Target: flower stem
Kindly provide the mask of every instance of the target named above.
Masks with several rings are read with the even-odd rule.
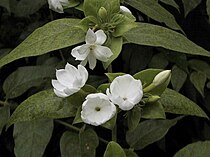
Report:
[[[108,69],[108,73],[112,73],[112,65],[111,64],[109,65],[107,71]]]
[[[117,141],[117,127],[116,124],[112,130],[112,141],[118,142]]]

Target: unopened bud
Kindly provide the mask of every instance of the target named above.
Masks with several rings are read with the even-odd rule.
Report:
[[[159,100],[161,98],[159,96],[155,95],[151,96],[148,97],[148,101],[146,102],[150,103],[153,103]]]
[[[120,12],[123,13],[123,12],[132,14],[132,13],[128,8],[124,6],[120,6]]]
[[[98,16],[102,19],[108,18],[107,17],[107,10],[103,7],[101,7],[98,12]]]
[[[158,86],[162,84],[168,80],[171,76],[171,70],[165,70],[161,72],[156,75],[152,83],[154,86]]]

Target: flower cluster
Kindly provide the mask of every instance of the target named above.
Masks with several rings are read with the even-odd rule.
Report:
[[[124,74],[126,75],[116,77],[109,86],[111,87],[106,90],[106,94],[100,93],[96,93],[87,95],[86,99],[82,105],[81,118],[85,123],[97,126],[103,124],[109,120],[115,115],[117,110],[115,104],[122,110],[126,111],[132,109],[135,105],[139,103],[142,98],[143,94],[142,85],[140,80],[136,80],[130,74]],[[84,66],[78,64],[78,69],[68,63],[67,62],[65,69],[61,69],[56,71],[56,76],[57,80],[52,80],[52,86],[53,84],[55,94],[60,97],[67,97],[77,92],[84,86],[86,82],[88,77],[88,73]]]

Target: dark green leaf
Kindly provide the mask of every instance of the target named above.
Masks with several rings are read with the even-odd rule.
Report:
[[[187,0],[182,0],[184,6],[185,14],[185,18],[187,16],[189,12],[190,12],[200,4],[202,0],[189,0],[191,1]]]
[[[101,125],[103,127],[108,129],[113,130],[114,126],[115,128],[117,118],[117,114],[115,114],[115,116],[105,123]]]
[[[185,82],[187,78],[187,73],[181,69],[179,67],[175,65],[175,67],[174,65],[172,69],[171,82],[174,90],[179,91],[181,89]]]
[[[177,118],[170,120],[147,120],[140,123],[135,130],[131,131],[128,131],[126,135],[126,140],[130,146],[136,150],[138,150],[142,149],[148,145],[153,143],[159,140],[166,135],[166,134],[170,128],[176,124],[178,120],[182,119],[184,117],[177,117]]]
[[[126,155],[126,157],[138,157],[138,155],[134,152],[133,151],[128,149],[124,149],[124,151]]]
[[[173,15],[160,5],[157,0],[125,0],[126,3],[137,9],[141,12],[148,16],[149,17],[161,23],[163,22],[164,23],[169,27],[176,30],[181,30],[182,32],[182,29],[177,23]]]
[[[190,80],[194,86],[203,97],[204,97],[204,89],[206,81],[207,80],[206,75],[201,72],[192,72],[190,75]]]
[[[36,86],[38,86],[44,82],[46,78],[51,78],[53,77],[55,72],[55,68],[54,67],[46,66],[28,66],[26,67],[21,67],[19,68],[14,72],[8,76],[3,85],[3,89],[6,95],[6,97],[10,99],[13,98],[17,97],[21,95],[25,92],[30,88]]]
[[[116,77],[121,76],[126,74],[124,73],[105,73],[105,74],[108,78],[111,83]]]
[[[154,103],[149,103],[144,106],[142,110],[142,118],[149,119],[164,119],[166,118],[164,109],[160,102],[158,101]]]
[[[90,75],[89,76],[87,82],[87,84],[91,85],[97,88],[98,86],[107,81],[107,78],[104,76]]]
[[[6,106],[0,107],[0,136],[2,131],[2,130],[6,124],[10,116],[10,108],[7,104]]]
[[[159,0],[164,3],[172,6],[178,10],[179,12],[179,6],[177,4],[174,0]]]
[[[166,89],[161,96],[161,97],[160,101],[164,108],[165,112],[173,113],[175,114],[179,114],[190,115],[195,116],[208,118],[208,117],[204,111],[196,104],[192,101],[186,97],[173,90],[169,89]]]
[[[156,68],[165,69],[167,67],[168,63],[168,61],[165,54],[163,53],[159,53],[155,55],[154,55],[151,60],[148,66],[151,68]]]
[[[97,91],[102,93],[106,93],[106,89],[109,88],[110,84],[111,83],[104,83],[106,84],[101,84],[97,89]]]
[[[40,120],[25,122],[15,124],[14,129],[13,138],[14,136],[15,146],[14,150],[16,157],[39,157],[43,156],[45,149],[51,137],[53,130],[53,120],[45,119],[46,120],[42,120],[44,119]]]
[[[1,6],[7,9],[8,12],[10,12],[10,1],[8,0],[1,0],[0,2],[0,6]]]
[[[17,47],[9,54],[1,59],[0,62],[0,67],[13,61],[21,58],[41,55],[49,52],[55,50],[74,45],[83,42],[85,37],[85,34],[81,29],[74,27],[81,20],[68,18],[69,19],[61,19],[53,21],[37,29],[27,38]]]
[[[210,21],[210,0],[207,0],[206,3],[206,8],[209,19],[209,23]]]
[[[209,52],[202,48],[197,45],[185,37],[184,35],[163,27],[155,25],[143,23],[139,23],[138,27],[134,28],[127,32],[123,35],[127,40],[129,43],[133,43],[141,45],[153,46],[158,47],[162,47],[171,50],[184,53],[186,54],[197,55],[206,56],[210,57],[210,52]]]
[[[193,143],[186,146],[177,152],[174,156],[175,157],[209,157],[210,151],[210,141],[199,141],[194,143]]]
[[[113,141],[111,141],[107,146],[106,150],[103,157],[126,157],[126,155],[124,151],[119,144]]]
[[[140,121],[141,117],[141,108],[137,106],[135,106],[132,110],[128,111],[127,116],[128,127],[130,131],[134,130],[136,128]]]

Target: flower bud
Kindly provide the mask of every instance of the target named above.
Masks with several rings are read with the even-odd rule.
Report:
[[[107,10],[103,7],[101,7],[98,12],[98,16],[102,19],[105,19],[107,16]]]
[[[171,70],[165,70],[161,72],[156,75],[152,83],[154,86],[158,86],[162,84],[166,81],[171,77]]]
[[[147,103],[148,102],[149,103],[153,103],[159,100],[161,98],[157,95],[152,95],[154,96],[149,96],[148,99]]]

